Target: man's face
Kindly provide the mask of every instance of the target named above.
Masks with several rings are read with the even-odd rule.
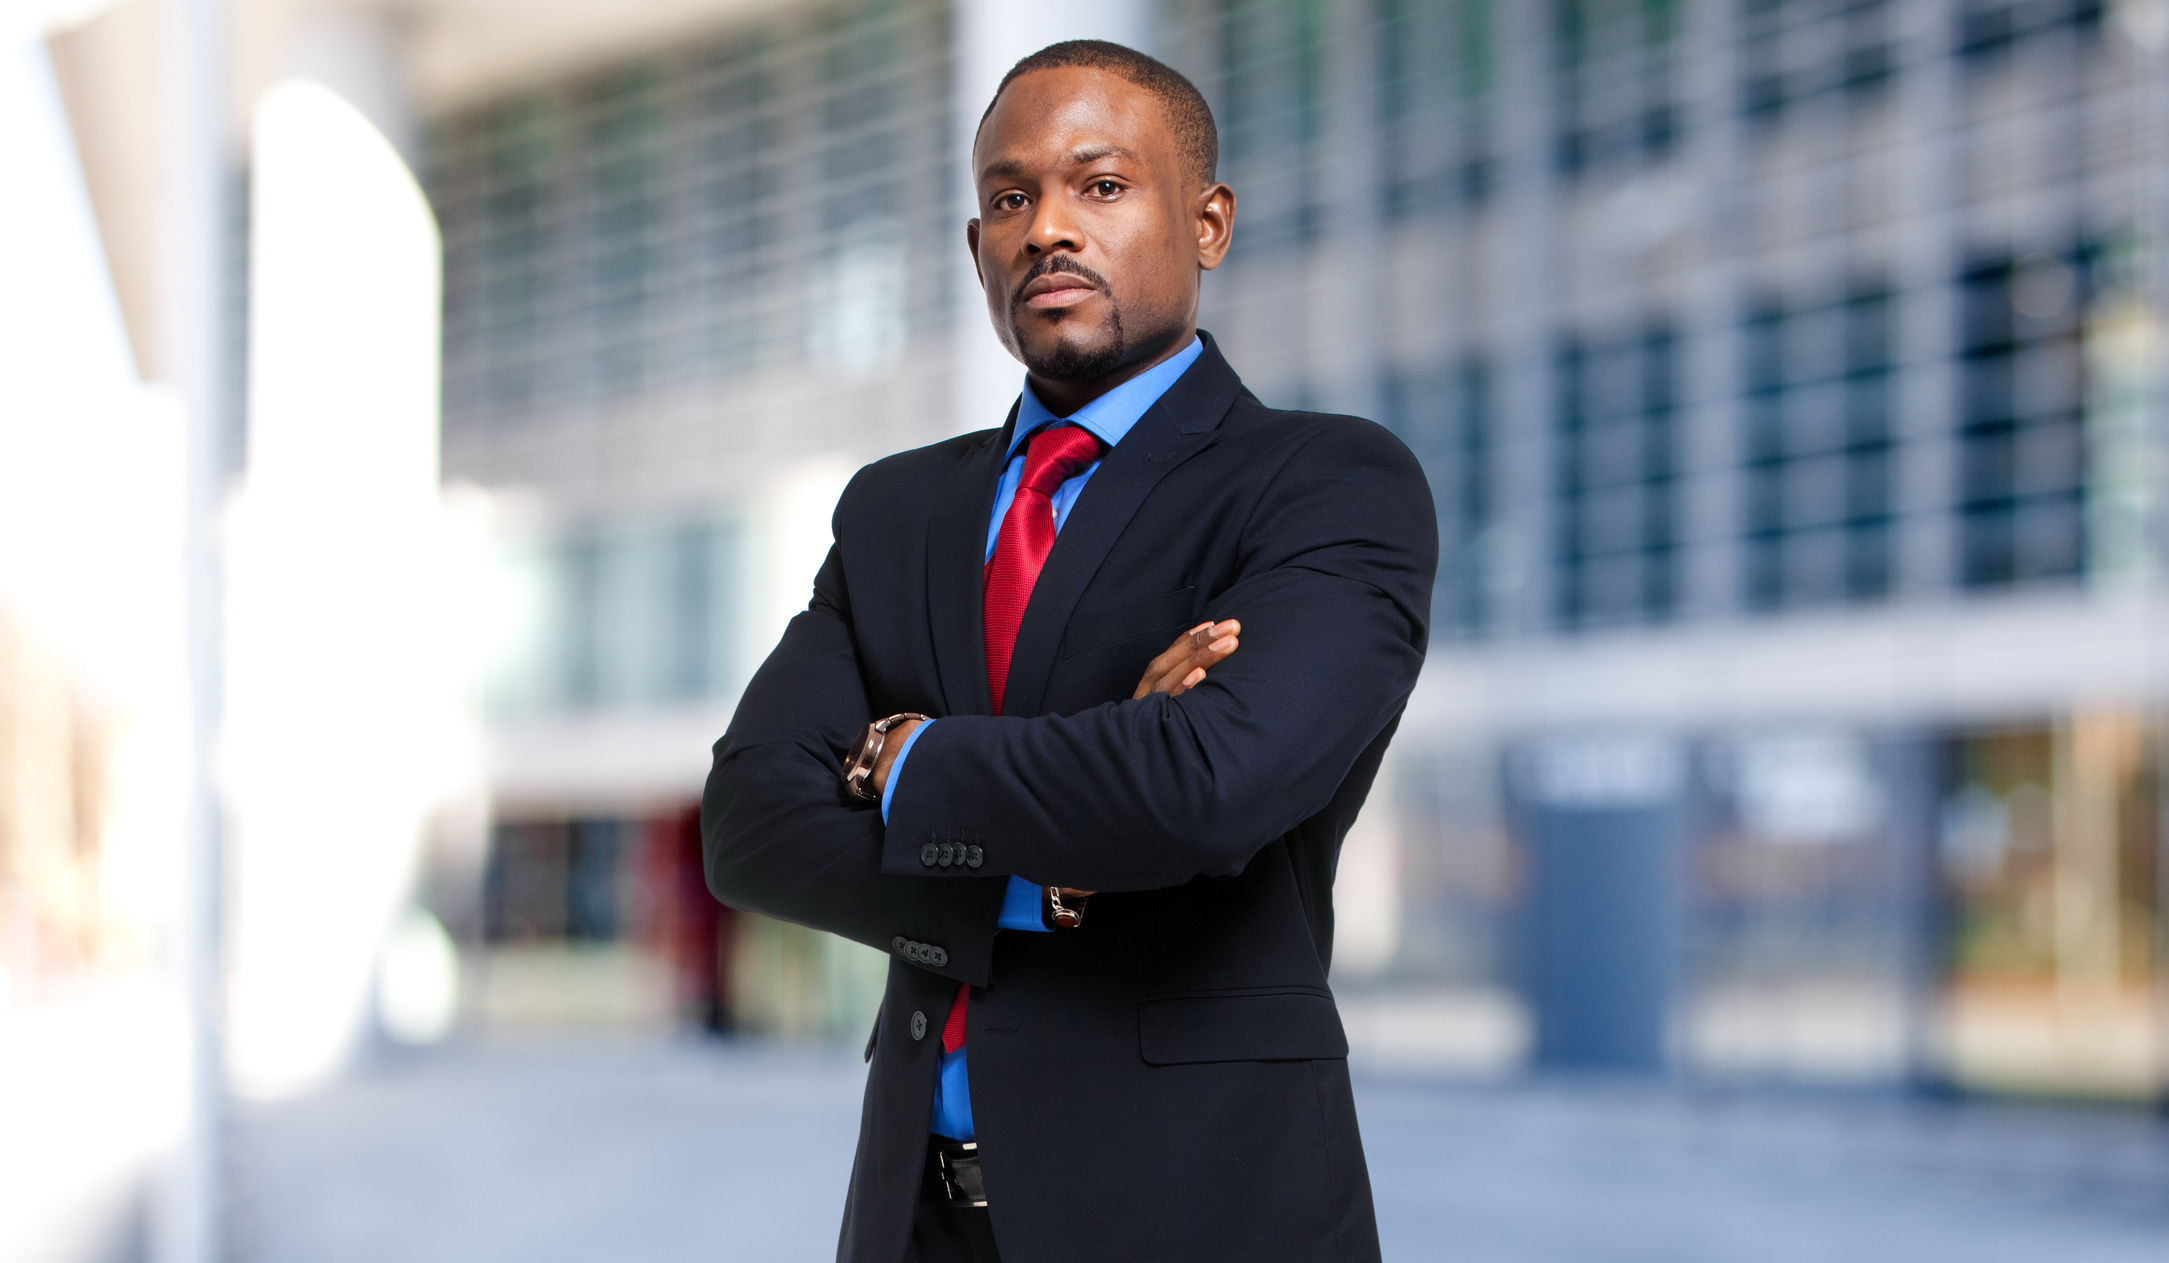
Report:
[[[1163,358],[1194,328],[1201,268],[1215,267],[1225,252],[1234,199],[1224,185],[1203,186],[1186,170],[1158,99],[1116,75],[1085,67],[1030,72],[1009,85],[986,120],[974,148],[979,213],[966,230],[995,330],[1038,381],[1083,383]]]

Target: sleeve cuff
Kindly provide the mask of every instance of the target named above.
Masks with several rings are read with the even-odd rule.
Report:
[[[891,801],[912,747],[921,735],[937,721],[930,719],[918,724],[907,738],[890,769],[884,785],[880,805],[884,826],[888,823]]]
[[[1043,918],[1042,887],[1012,874],[1009,879],[998,921],[999,927],[1004,929],[1037,932],[1051,932]]]

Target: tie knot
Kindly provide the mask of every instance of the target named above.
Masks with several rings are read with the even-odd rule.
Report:
[[[1075,425],[1060,425],[1043,430],[1028,441],[1026,458],[1019,487],[1050,497],[1061,484],[1083,470],[1099,457],[1102,445],[1096,436]]]

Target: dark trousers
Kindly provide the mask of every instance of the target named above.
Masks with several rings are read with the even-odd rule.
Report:
[[[987,1207],[956,1207],[948,1204],[940,1177],[930,1161],[924,1175],[905,1263],[1000,1263]]]

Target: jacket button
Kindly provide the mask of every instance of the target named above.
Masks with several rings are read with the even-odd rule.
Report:
[[[912,1015],[910,1021],[910,1030],[913,1040],[923,1040],[928,1027],[928,1019],[923,1011],[915,1011]]]
[[[902,936],[896,936],[892,941],[892,949],[896,952],[900,954],[904,952],[908,941]]]
[[[930,964],[937,968],[946,966],[949,959],[945,949],[937,946],[928,947],[927,957]]]
[[[967,848],[965,861],[968,867],[975,869],[981,867],[984,859],[983,848],[975,844]]]
[[[930,842],[922,846],[920,856],[923,866],[934,867],[938,861],[939,849],[936,844]]]

